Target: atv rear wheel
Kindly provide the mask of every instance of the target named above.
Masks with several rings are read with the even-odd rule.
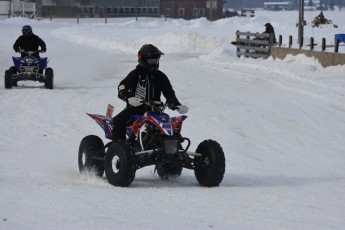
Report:
[[[225,171],[225,159],[223,150],[221,146],[216,141],[210,140],[205,140],[197,146],[196,153],[202,154],[202,156],[196,156],[194,159],[194,171],[196,178],[200,185],[210,187],[218,186],[221,182],[223,178]]]
[[[114,142],[108,149],[106,153],[105,160],[104,164],[106,177],[109,183],[115,186],[126,187],[130,186],[130,185],[134,179],[136,171],[136,164],[134,152],[131,149],[130,145],[124,142]]]
[[[53,89],[54,83],[54,73],[52,68],[48,67],[45,71],[45,76],[46,80],[45,83],[45,87],[48,89]]]
[[[170,178],[175,178],[180,176],[183,169],[183,167],[181,166],[174,165],[168,164],[164,164],[166,165],[157,165],[156,167],[157,173],[160,178],[164,180],[168,180]]]
[[[104,145],[102,140],[97,136],[93,135],[89,135],[89,136],[84,137],[81,142],[79,147],[78,160],[78,164],[80,173],[82,174],[86,172],[94,171],[95,172],[97,176],[102,177],[104,172],[104,162],[100,160],[97,160],[93,158],[94,156],[99,157],[104,157]]]

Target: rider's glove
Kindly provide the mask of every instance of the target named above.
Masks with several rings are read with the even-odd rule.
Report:
[[[172,110],[175,110],[177,107],[171,103],[167,103],[168,108]]]
[[[132,106],[136,107],[143,104],[143,100],[140,98],[135,97],[131,97],[129,98],[128,99],[128,104]]]
[[[14,52],[20,52],[19,48],[18,48],[14,50],[16,51]]]
[[[176,109],[180,114],[184,114],[188,112],[189,108],[185,105],[178,105],[177,107],[176,105]]]
[[[42,49],[41,52],[41,53],[45,53],[46,51],[46,49]]]
[[[125,89],[121,89],[120,91],[119,89],[118,96],[121,100],[126,100],[128,98],[129,94],[129,92]]]

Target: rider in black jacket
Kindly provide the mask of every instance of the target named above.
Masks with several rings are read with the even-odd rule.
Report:
[[[271,23],[266,23],[265,26],[265,31],[262,33],[266,33],[270,34],[271,38],[270,36],[270,43],[272,44],[277,43],[275,35],[275,32],[273,26],[272,27]]]
[[[127,77],[121,81],[118,87],[118,97],[123,100],[129,102],[126,108],[113,118],[113,140],[125,140],[126,124],[134,114],[142,115],[150,109],[141,101],[159,101],[162,93],[166,99],[167,104],[175,106],[180,113],[185,113],[188,111],[188,107],[181,104],[178,100],[167,76],[159,70],[159,60],[162,54],[164,55],[158,48],[150,44],[143,45],[138,53],[138,59],[139,65],[127,75]]]
[[[28,51],[37,51],[40,46],[41,48],[41,52],[45,52],[46,50],[46,45],[44,41],[39,37],[32,32],[32,27],[28,25],[26,25],[22,27],[22,34],[15,42],[13,46],[13,48],[16,52],[20,52],[20,48],[21,49],[27,52]],[[37,52],[34,56],[39,57],[39,53]],[[22,53],[21,56],[23,57],[26,55]]]

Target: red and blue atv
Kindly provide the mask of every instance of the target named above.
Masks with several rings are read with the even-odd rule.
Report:
[[[167,180],[167,179],[180,176],[183,168],[194,170],[195,176],[200,185],[208,187],[218,186],[222,181],[225,171],[225,156],[222,148],[215,140],[206,140],[200,143],[195,152],[188,151],[191,143],[189,139],[181,135],[182,122],[188,117],[184,115],[175,117],[171,117],[163,111],[167,108],[176,109],[161,102],[145,102],[151,109],[142,116],[137,115],[133,116],[131,123],[127,126],[126,134],[128,138],[124,141],[111,141],[105,145],[100,137],[94,135],[90,135],[83,138],[79,147],[78,160],[79,170],[81,174],[91,170],[95,172],[97,176],[102,177],[104,173],[109,183],[115,186],[127,187],[131,185],[135,177],[136,170],[149,165],[155,165],[155,170],[160,178]],[[112,120],[111,115],[107,116],[94,114],[87,114],[93,119],[104,129],[106,138],[111,139],[112,133]]]
[[[37,81],[45,84],[45,88],[49,89],[53,89],[53,85],[54,77],[53,68],[47,67],[48,63],[47,57],[43,57],[41,58],[37,57],[37,53],[42,52],[39,50],[35,51],[31,51],[25,52],[24,50],[20,50],[20,54],[21,53],[25,55],[24,57],[12,57],[14,65],[5,71],[5,88],[10,89],[14,86],[17,86],[18,81]]]

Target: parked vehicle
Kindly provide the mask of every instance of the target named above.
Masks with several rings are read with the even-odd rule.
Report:
[[[242,17],[255,17],[255,11],[252,9],[241,9],[239,15]]]

